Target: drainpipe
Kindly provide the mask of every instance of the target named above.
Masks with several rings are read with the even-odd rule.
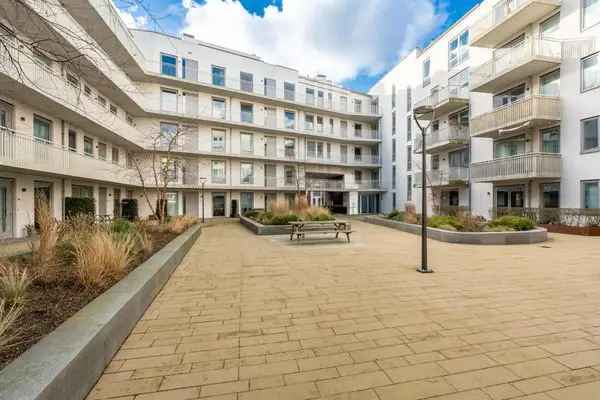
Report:
[[[468,190],[468,210],[469,214],[472,214],[472,193],[473,187],[472,189],[471,171],[470,164],[471,166],[472,154],[472,139],[473,138],[469,137],[469,169]]]
[[[64,221],[65,217],[65,180],[63,177],[61,180],[61,212],[62,218]]]

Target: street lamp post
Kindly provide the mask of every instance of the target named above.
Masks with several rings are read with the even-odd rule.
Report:
[[[202,210],[202,218],[201,222],[204,223],[205,221],[205,189],[205,185],[207,181],[207,177],[200,177],[199,180],[201,187],[201,196],[202,200],[201,204]]]
[[[428,267],[427,226],[427,200],[426,177],[426,132],[433,121],[434,113],[432,107],[426,107],[424,111],[420,113],[414,110],[413,117],[417,125],[421,132],[421,153],[422,157],[421,194],[421,264],[417,269],[418,272],[423,273],[431,273],[434,271]],[[426,126],[422,126],[419,120],[420,119],[429,119],[429,122]]]

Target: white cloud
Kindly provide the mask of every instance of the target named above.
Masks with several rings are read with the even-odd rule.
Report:
[[[375,75],[394,65],[403,54],[416,46],[421,39],[429,34],[445,20],[445,13],[436,7],[433,0],[284,0],[281,12],[276,6],[268,6],[264,12],[264,17],[253,15],[246,10],[238,0],[207,0],[202,4],[193,3],[189,0],[182,0],[186,11],[182,32],[193,34],[200,40],[259,55],[266,61],[296,68],[303,74],[314,75],[322,72],[335,81],[353,78],[359,74]]]
[[[144,15],[135,15],[139,8],[135,5],[133,5],[125,9],[117,8],[118,13],[125,23],[127,27],[133,29],[142,28],[146,27],[147,22],[147,17]]]

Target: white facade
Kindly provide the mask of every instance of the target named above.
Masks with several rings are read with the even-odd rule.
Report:
[[[169,213],[210,217],[232,215],[245,208],[268,208],[271,202],[292,198],[299,192],[314,204],[332,207],[336,211],[350,214],[379,212],[382,192],[380,114],[376,97],[347,90],[320,77],[307,78],[290,68],[266,63],[254,56],[200,42],[190,37],[177,38],[154,32],[127,29],[108,0],[67,0],[61,3],[26,2],[33,10],[70,31],[56,36],[61,46],[84,54],[77,63],[58,63],[40,54],[18,46],[0,55],[0,239],[23,236],[35,219],[35,195],[44,195],[49,198],[57,218],[63,218],[65,197],[94,196],[97,215],[117,215],[120,198],[137,198],[142,216],[151,213],[141,192],[141,182],[131,164],[130,155],[144,153],[148,156],[153,148],[149,138],[169,129],[186,130],[176,147],[177,163],[170,185]],[[22,38],[39,39],[45,30],[34,28],[45,21],[25,18],[17,6],[4,8],[0,18]],[[89,42],[99,43],[90,49]]]
[[[411,141],[407,141],[406,117],[413,112],[434,112],[435,125],[427,133],[427,192],[430,211],[451,211],[460,207],[487,218],[497,209],[548,208],[599,208],[600,153],[597,119],[600,109],[600,2],[569,0],[486,0],[473,9],[424,49],[415,49],[372,88],[370,93],[379,97],[383,118],[383,181],[387,184],[395,174],[396,181],[384,196],[383,207],[386,212],[410,202],[420,209],[421,154],[414,154],[411,171],[406,166],[407,148],[418,149],[420,132],[413,125]],[[393,118],[392,91],[396,88],[396,135],[391,126]],[[406,91],[412,92],[412,109],[409,113],[405,106]],[[393,139],[396,143],[396,162],[391,157]],[[429,75],[423,65],[429,61]],[[466,79],[455,79],[461,72]],[[463,115],[451,115],[465,110]],[[455,83],[464,81],[464,87]]]

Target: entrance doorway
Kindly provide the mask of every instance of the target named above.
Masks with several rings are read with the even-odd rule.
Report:
[[[525,195],[523,187],[518,186],[516,187],[504,187],[496,189],[496,208],[523,208],[524,206]]]
[[[359,199],[360,204],[360,214],[375,214],[379,213],[379,194],[359,194],[360,200]]]
[[[12,182],[7,179],[0,178],[0,239],[13,238],[13,197]]]
[[[39,217],[40,207],[42,203],[46,204],[52,214],[52,183],[39,181],[34,181],[34,224],[37,230],[39,223]]]
[[[107,215],[107,188],[105,187],[99,187],[98,206],[98,215],[103,216]]]
[[[213,217],[224,217],[225,215],[225,194],[223,193],[213,193],[212,197],[212,201],[213,211],[212,213]]]

